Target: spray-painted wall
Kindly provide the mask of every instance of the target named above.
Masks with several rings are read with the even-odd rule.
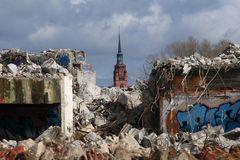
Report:
[[[219,76],[214,77],[214,74],[209,74],[209,76],[205,78],[206,83],[211,82],[206,88],[198,87],[202,80],[197,73],[192,72],[190,76],[186,78],[184,75],[177,75],[170,84],[169,90],[163,94],[163,109],[161,117],[162,118],[161,123],[162,123],[163,131],[169,133],[174,134],[180,131],[186,132],[196,132],[202,130],[204,126],[210,125],[211,126],[217,126],[222,125],[225,132],[227,132],[237,127],[240,127],[240,74],[237,69],[233,69],[226,72],[218,72]],[[216,73],[216,71],[212,73]]]
[[[195,104],[187,111],[178,111],[176,117],[180,127],[180,130],[185,131],[192,132],[196,132],[202,130],[202,127],[208,125],[209,123],[212,127],[213,126],[223,125],[223,127],[226,132],[231,130],[237,127],[240,127],[240,102],[239,100],[233,103],[229,102],[221,104],[220,105],[213,108],[209,108],[207,105],[199,103]]]

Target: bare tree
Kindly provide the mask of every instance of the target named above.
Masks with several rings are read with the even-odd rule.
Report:
[[[192,36],[189,36],[187,40],[183,41],[177,41],[173,42],[166,46],[165,50],[161,50],[160,54],[151,54],[146,57],[146,59],[145,63],[140,70],[140,74],[144,79],[148,79],[148,77],[152,69],[153,64],[158,60],[162,61],[166,60],[170,55],[170,57],[183,56],[189,56],[197,52],[206,57],[212,58],[215,57],[223,52],[230,42],[229,40],[221,40],[215,44],[211,44],[210,40],[205,39],[201,41],[199,41]]]
[[[213,52],[213,50],[212,45],[210,41],[206,39],[204,39],[199,45],[199,50],[198,48],[199,52],[200,53],[204,56],[209,57],[214,57]]]
[[[199,50],[197,50],[198,48],[198,44],[199,46],[198,42],[194,37],[190,36],[189,36],[188,40],[185,42],[185,46],[186,50],[185,55],[188,56],[192,55],[193,54]]]
[[[222,53],[229,44],[231,42],[229,40],[223,39],[224,40],[220,40],[218,43],[214,45],[213,50],[213,51],[215,55],[216,56]]]

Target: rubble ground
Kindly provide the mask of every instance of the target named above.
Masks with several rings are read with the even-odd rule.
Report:
[[[203,131],[192,133],[182,132],[172,135],[166,133],[156,134],[153,122],[147,122],[145,118],[146,108],[150,108],[152,113],[156,112],[150,103],[156,103],[149,86],[146,82],[138,81],[132,86],[125,90],[117,88],[105,88],[93,87],[89,90],[84,88],[85,84],[74,83],[74,121],[75,129],[73,137],[67,137],[61,132],[61,128],[57,126],[52,126],[35,139],[27,139],[20,141],[7,140],[3,139],[0,143],[0,159],[15,160],[13,159],[54,160],[62,159],[71,160],[79,159],[82,160],[129,160],[133,159],[150,160],[173,160],[193,160],[197,159],[204,160],[213,160],[217,159],[228,160],[239,159],[240,155],[240,128],[236,128],[230,132],[224,133],[221,126],[213,127],[206,127]],[[58,65],[55,60],[50,58],[40,66],[30,61],[22,65],[17,66],[13,64],[3,65],[0,64],[0,76],[44,76],[45,77],[64,74],[69,74],[68,70]],[[195,62],[210,66],[216,65],[220,65],[219,58],[210,61],[201,57],[197,53],[189,59],[187,57],[180,59],[170,59],[171,62],[182,66],[184,73],[196,65]],[[230,54],[220,55],[221,63],[228,63],[229,58],[224,58],[224,56],[230,57],[233,62],[236,57]],[[81,90],[75,88],[82,88]]]
[[[141,115],[144,111],[142,108],[142,94],[147,88],[145,83],[139,82],[134,86],[127,90],[123,90],[115,88],[105,88],[101,89],[101,94],[95,97],[91,103],[85,103],[81,97],[74,96],[75,106],[74,105],[75,128],[74,136],[70,138],[61,133],[61,128],[56,126],[48,129],[35,139],[29,139],[18,141],[7,140],[3,139],[0,143],[0,158],[7,159],[39,159],[43,160],[56,159],[109,159],[115,160],[120,159],[128,160],[135,159],[147,159],[151,160],[164,159],[188,160],[203,159],[211,160],[216,159],[237,159],[240,154],[240,129],[237,128],[227,133],[223,133],[221,126],[213,128],[207,128],[201,132],[191,133],[179,133],[173,136],[166,133],[157,135],[148,128],[142,128],[142,124],[140,124]],[[217,132],[221,134],[216,135]]]

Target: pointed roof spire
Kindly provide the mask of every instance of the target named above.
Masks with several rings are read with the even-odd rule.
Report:
[[[119,29],[119,35],[118,39],[119,37],[118,42],[118,53],[121,53],[122,52],[121,45],[120,31],[120,26]]]

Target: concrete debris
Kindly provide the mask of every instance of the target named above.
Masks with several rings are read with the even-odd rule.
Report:
[[[17,74],[18,72],[18,69],[16,65],[12,63],[11,63],[7,65],[8,70],[12,75],[13,73],[14,78]]]
[[[126,159],[149,159],[153,160],[164,159],[188,160],[203,159],[237,159],[240,155],[240,129],[236,128],[228,132],[224,133],[223,126],[211,127],[207,127],[192,133],[178,130],[176,132],[174,127],[180,125],[174,121],[169,124],[174,132],[168,135],[168,128],[157,128],[157,126],[164,123],[158,116],[161,111],[166,118],[165,111],[158,110],[159,97],[153,97],[153,95],[160,94],[164,95],[170,103],[175,104],[172,100],[173,93],[165,91],[172,86],[163,85],[157,88],[157,94],[155,84],[159,82],[150,77],[148,84],[146,82],[138,81],[132,86],[124,90],[117,88],[99,88],[93,82],[90,75],[87,79],[76,77],[74,79],[73,85],[74,101],[73,105],[74,111],[74,135],[70,138],[65,136],[62,132],[60,127],[51,126],[35,139],[28,139],[17,142],[9,140],[2,140],[0,143],[0,159],[40,159],[44,160],[48,159],[52,160],[59,159]],[[90,68],[86,67],[86,56],[84,52],[72,50],[48,50],[41,53],[42,58],[16,50],[2,50],[2,58],[10,53],[19,54],[23,57],[21,60],[14,59],[10,59],[10,63],[5,64],[5,61],[0,61],[0,76],[21,76],[48,77],[56,77],[67,74],[78,75],[89,72],[94,73]],[[181,74],[187,75],[193,69],[199,67],[226,68],[239,65],[240,57],[240,47],[233,44],[230,47],[217,57],[213,59],[206,58],[197,53],[188,57],[170,59],[164,63],[156,62],[154,72],[156,73],[159,68],[168,66],[177,68],[181,70]],[[170,79],[172,75],[165,70]],[[198,117],[196,121],[202,122]],[[176,116],[174,113],[169,118]],[[169,105],[164,102],[163,105]],[[239,51],[231,51],[235,49]],[[80,69],[81,73],[77,73]],[[88,80],[92,82],[87,83]],[[157,121],[150,121],[153,119]]]
[[[3,66],[0,62],[0,74],[2,74],[3,70]]]
[[[132,109],[137,107],[142,103],[141,98],[141,92],[135,92],[137,91],[133,92],[131,91],[127,91],[123,93],[119,96],[117,101],[124,106],[128,107],[125,109]]]
[[[54,152],[52,148],[49,149],[48,148],[42,156],[41,155],[41,160],[54,160]]]
[[[40,135],[40,136],[35,139],[36,142],[39,142],[45,139],[46,138],[48,138],[52,140],[57,140],[55,139],[60,138],[64,139],[65,138],[61,131],[61,128],[57,126],[52,126],[50,127]]]
[[[41,66],[43,73],[48,73],[52,75],[57,73],[57,72],[66,74],[68,73],[67,69],[64,68],[57,64],[55,60],[52,58],[48,59],[47,61],[43,62],[43,64]]]
[[[18,146],[23,146],[24,147],[24,151],[27,151],[28,150],[35,145],[36,145],[36,142],[33,140],[29,138],[30,139],[28,139],[21,141],[18,142]]]
[[[122,90],[118,88],[112,87],[110,88],[102,88],[101,91],[101,96],[104,97],[109,97],[113,103],[114,102],[119,98],[117,97],[124,92],[122,91],[124,90]]]
[[[86,153],[84,152],[80,141],[76,140],[77,141],[73,141],[70,145],[69,143],[65,148],[66,152],[65,150],[64,155],[62,158],[62,159],[67,160],[72,159],[70,160],[79,159],[87,159]]]
[[[38,159],[45,153],[46,149],[46,146],[42,143],[44,142],[40,142],[38,143],[32,147],[28,150],[26,152],[27,157],[30,159]]]
[[[223,134],[223,136],[229,139],[234,140],[240,140],[240,128],[236,128],[228,132]]]
[[[188,57],[181,57],[171,58],[166,61],[167,62],[162,63],[158,61],[154,64],[155,69],[160,66],[171,66],[178,69],[181,69],[183,74],[186,74],[192,69],[201,67],[205,69],[210,68],[214,69],[215,68],[221,68],[225,69],[235,67],[240,66],[240,53],[239,55],[240,50],[239,45],[231,43],[230,43],[228,47],[221,53],[216,57],[211,59],[203,56],[198,53],[194,53],[194,54]]]

